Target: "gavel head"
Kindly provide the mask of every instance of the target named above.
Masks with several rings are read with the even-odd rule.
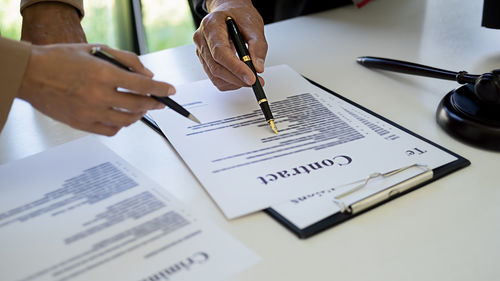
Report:
[[[492,105],[500,105],[500,69],[496,69],[490,73],[486,73],[479,76],[475,83],[474,88],[474,92],[476,96],[481,102]]]

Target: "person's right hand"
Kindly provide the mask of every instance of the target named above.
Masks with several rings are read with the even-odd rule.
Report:
[[[251,69],[236,56],[234,47],[230,40],[225,20],[229,15],[235,20],[244,38],[248,45],[249,52],[256,70],[259,74],[264,71],[264,63],[268,47],[264,33],[264,23],[262,18],[250,0],[206,0],[206,4],[209,14],[205,16],[193,37],[194,42],[196,46],[196,52],[203,67],[208,76],[216,87],[221,91],[239,89],[237,88],[252,86],[255,82],[255,76]],[[260,77],[262,85],[265,82],[261,77]]]
[[[94,133],[111,136],[117,133],[122,127],[130,125],[141,118],[148,110],[165,108],[163,104],[148,96],[149,94],[159,96],[167,96],[175,93],[175,88],[170,84],[153,80],[153,75],[148,69],[144,67],[135,54],[128,52],[116,50],[101,46],[106,51],[113,55],[118,60],[131,68],[134,72],[129,72],[90,54],[93,45],[85,44],[56,44],[45,46],[32,45],[32,51],[19,92],[18,97],[25,100],[41,112],[74,128]],[[117,90],[118,87],[130,90],[135,93],[125,93]]]

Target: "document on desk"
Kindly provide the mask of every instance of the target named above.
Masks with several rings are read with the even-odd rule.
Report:
[[[257,262],[259,258],[241,243],[211,224],[197,218],[161,187],[150,180],[93,137],[86,137],[27,158],[0,166],[0,280],[128,280],[132,281],[151,280],[223,280]]]
[[[188,108],[201,120],[202,124],[196,125],[176,117],[171,110],[152,111],[151,114],[185,162],[229,219],[261,210],[306,193],[356,181],[374,172],[384,172],[416,163],[416,157],[408,157],[406,152],[415,150],[414,154],[426,151],[433,152],[438,150],[417,138],[404,139],[395,132],[383,134],[387,130],[364,119],[363,115],[339,102],[329,93],[311,84],[288,66],[267,67],[264,76],[266,83],[265,88],[279,132],[276,136],[269,128],[256,102],[251,88],[244,88],[234,91],[220,92],[207,80],[179,86],[173,98]],[[426,164],[438,165],[454,157],[444,153],[425,153],[417,160],[425,160]]]

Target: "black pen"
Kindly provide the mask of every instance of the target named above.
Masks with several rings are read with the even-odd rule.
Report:
[[[201,123],[197,118],[184,108],[180,105],[168,97],[161,97],[150,95],[154,99],[164,104],[168,107],[185,117],[199,124]],[[120,62],[110,54],[102,49],[101,47],[96,46],[91,49],[91,54],[97,57],[105,60],[123,69],[128,71],[132,71],[130,68]]]
[[[252,87],[255,95],[267,122],[268,122],[271,128],[276,134],[278,133],[271,110],[270,109],[269,104],[263,89],[260,83],[257,73],[250,57],[249,52],[247,48],[244,40],[235,22],[229,15],[226,19],[226,23],[228,28],[229,33],[237,52],[239,57],[253,72],[257,81],[252,85]]]

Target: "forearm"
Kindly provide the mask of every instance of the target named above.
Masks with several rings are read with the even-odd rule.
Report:
[[[0,36],[0,67],[1,65],[0,74],[0,131],[1,131],[5,123],[13,101],[19,91],[30,55],[31,49],[31,44],[24,42],[20,42],[2,38]]]
[[[80,22],[84,12],[82,1],[42,1],[30,0],[28,1],[22,1],[21,8],[23,19],[21,39],[32,43],[41,45],[57,43],[82,43],[86,42],[86,37]]]

